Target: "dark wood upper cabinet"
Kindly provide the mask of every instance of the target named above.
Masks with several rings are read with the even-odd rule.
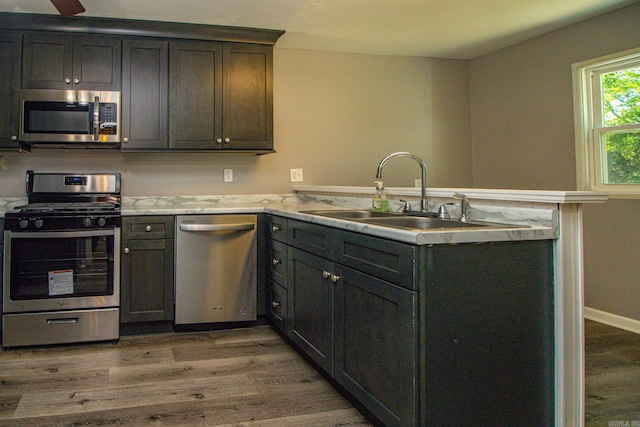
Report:
[[[223,55],[224,80],[223,103],[223,145],[225,149],[260,149],[269,150],[273,149],[273,85],[272,71],[273,67],[272,48],[267,46],[232,43],[224,44]]]
[[[168,149],[168,73],[169,69],[168,60],[169,45],[168,41],[144,40],[124,40],[123,45],[122,70],[121,128],[122,142],[121,151],[138,151],[153,150],[162,151]]]
[[[195,42],[172,42],[170,48],[170,136],[169,149],[174,150],[216,150],[249,151],[273,149],[273,107],[272,46],[235,43]]]
[[[170,127],[169,150],[212,150],[222,147],[222,44],[214,42],[171,42],[170,47]]]
[[[21,43],[22,39],[19,34],[12,34],[0,32],[0,64],[3,64],[0,68],[0,97],[3,101],[3,105],[0,109],[0,149],[18,149],[19,117],[19,86],[21,69],[20,65],[21,51]]]
[[[101,36],[74,36],[57,33],[28,34],[24,34],[24,43],[22,57],[23,62],[22,87],[32,89],[66,89],[89,90],[120,90],[120,77],[122,42],[117,38]]]
[[[5,100],[12,99],[11,108],[0,111],[0,148],[17,148],[19,124],[19,89],[63,89],[106,91],[121,91],[121,151],[197,151],[261,154],[273,152],[273,46],[284,31],[221,26],[84,17],[63,18],[58,16],[0,12],[0,24],[5,32],[0,33],[0,54],[4,68],[0,73],[0,94]]]
[[[103,36],[75,36],[58,33],[26,33],[24,36],[22,88],[38,89],[110,90],[115,91],[120,90],[121,80],[121,39]]]

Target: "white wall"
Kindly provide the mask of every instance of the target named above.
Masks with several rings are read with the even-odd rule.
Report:
[[[27,169],[39,171],[116,171],[122,173],[123,195],[193,195],[216,194],[290,193],[289,168],[304,168],[304,184],[372,186],[378,162],[393,151],[410,151],[424,159],[429,169],[428,178],[430,186],[472,186],[468,90],[468,63],[463,61],[278,49],[274,49],[274,132],[276,153],[260,156],[201,154],[170,154],[142,153],[122,154],[118,152],[83,150],[35,150],[29,154],[4,153],[6,170],[0,170],[0,197],[24,196],[24,176]],[[389,163],[384,174],[386,185],[411,186],[420,175],[418,166],[409,159],[398,159]],[[222,183],[223,168],[234,168],[235,183]]]

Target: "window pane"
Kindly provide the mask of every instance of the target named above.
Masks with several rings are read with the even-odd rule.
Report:
[[[605,126],[613,126],[627,124],[640,123],[640,67],[635,67],[602,75],[603,111]]]
[[[603,171],[602,182],[605,184],[640,184],[640,131],[613,133],[603,135],[604,144],[603,157]]]

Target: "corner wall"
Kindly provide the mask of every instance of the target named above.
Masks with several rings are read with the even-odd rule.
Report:
[[[640,4],[635,4],[478,58],[470,60],[470,92],[474,187],[567,190],[577,190],[571,64],[640,46]],[[640,200],[610,200],[604,206],[588,205],[584,207],[585,306],[640,321],[640,272],[637,268],[637,261],[640,257],[640,231],[637,220],[640,216]]]

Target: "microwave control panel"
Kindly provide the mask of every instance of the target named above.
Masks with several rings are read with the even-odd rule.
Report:
[[[100,125],[99,134],[102,135],[117,135],[117,113],[118,109],[116,103],[100,103],[99,110]]]

